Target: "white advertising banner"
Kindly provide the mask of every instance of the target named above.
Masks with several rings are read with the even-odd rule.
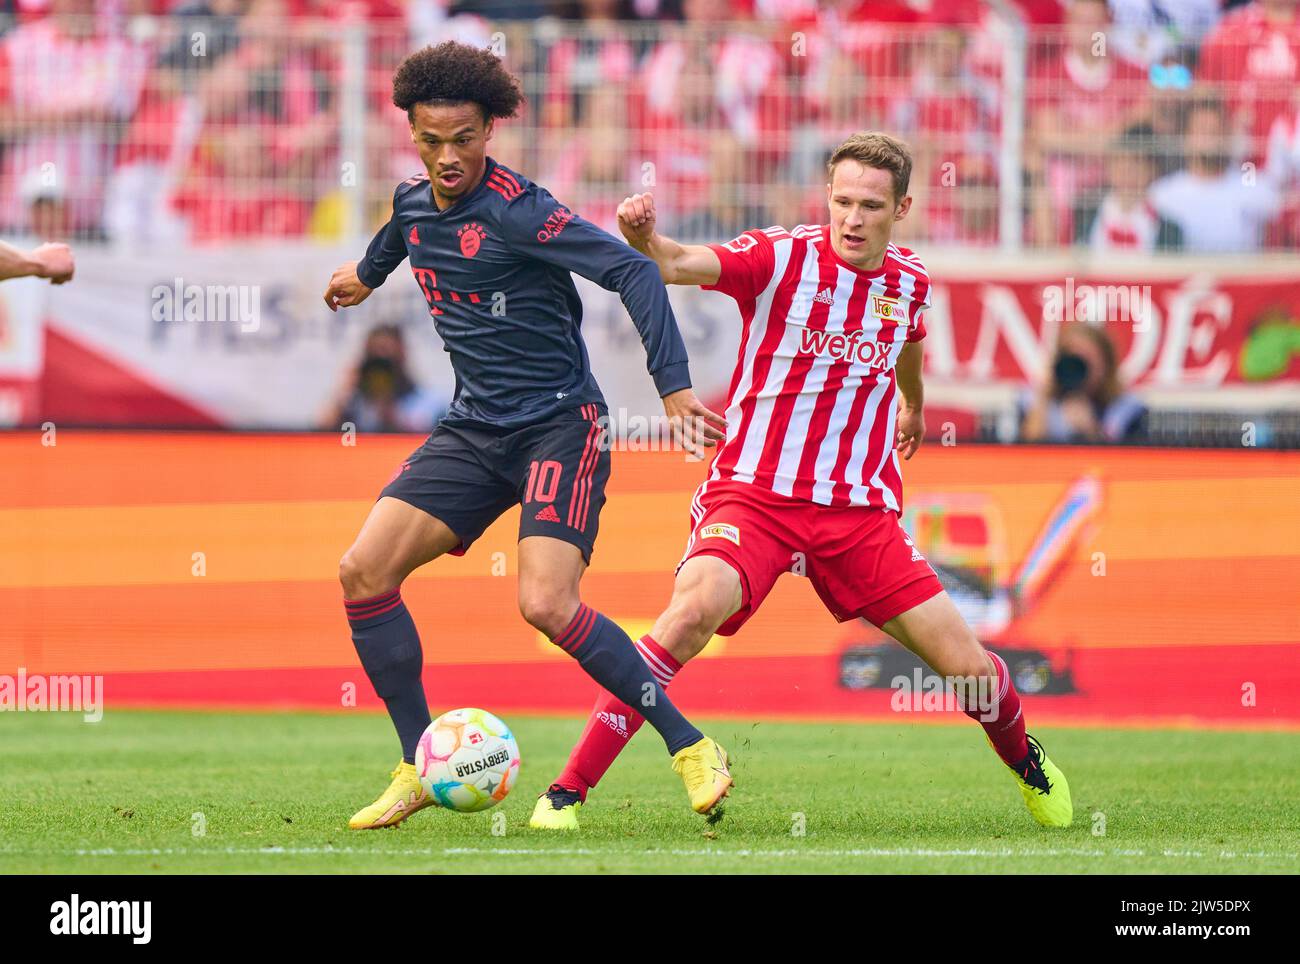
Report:
[[[315,428],[348,371],[358,365],[365,333],[380,323],[403,327],[411,373],[420,384],[451,399],[455,378],[421,292],[407,270],[401,267],[363,305],[330,312],[322,297],[333,268],[360,252],[300,245],[187,251],[172,258],[79,252],[76,282],[51,290],[50,319],[59,334],[171,396],[185,400],[223,425],[251,428]],[[577,277],[585,308],[582,330],[596,375],[611,408],[653,414],[658,404],[639,336],[616,294]],[[725,391],[735,359],[740,325],[733,301],[716,293],[675,287],[671,297],[690,353],[696,389],[704,397]]]
[[[361,250],[279,243],[132,255],[81,249],[73,284],[31,288],[46,298],[48,408],[57,394],[57,410],[76,421],[150,424],[149,398],[164,399],[179,415],[166,424],[202,423],[254,429],[324,427],[330,404],[359,364],[365,334],[378,324],[398,324],[405,332],[409,371],[419,385],[448,401],[454,388],[453,374],[420,289],[403,267],[362,306],[330,312],[321,297],[334,267],[361,254]],[[993,266],[970,263],[937,267],[926,342],[927,399],[934,404],[992,411],[1048,368],[1061,326],[1076,320],[1103,326],[1114,345],[1122,376],[1152,404],[1300,406],[1300,287],[1291,271],[1156,266],[1079,270],[1080,277],[1032,262]],[[613,417],[660,412],[637,332],[616,294],[576,278],[585,307],[582,333]],[[736,357],[741,321],[734,301],[718,293],[673,286],[670,295],[689,351],[695,389],[706,404],[721,408]],[[5,285],[7,311],[26,322],[0,330],[29,333],[0,344],[0,363],[13,373],[41,365],[40,350],[29,334],[40,329],[21,287]],[[130,385],[133,402],[99,417],[92,401],[79,403],[77,392],[95,381],[105,413],[116,385]],[[93,379],[92,365],[114,375]]]

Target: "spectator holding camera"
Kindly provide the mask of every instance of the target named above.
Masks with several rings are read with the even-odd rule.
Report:
[[[1116,351],[1113,343],[1103,329],[1084,322],[1073,322],[1062,328],[1045,382],[1021,404],[1020,440],[1040,442],[1116,442],[1137,440],[1145,433],[1146,407],[1136,396],[1123,390],[1119,377]]]
[[[394,325],[379,325],[368,332],[360,362],[348,372],[334,402],[321,422],[321,428],[335,430],[349,421],[361,432],[402,432],[427,433],[432,429],[446,407],[436,394],[418,385],[407,371],[405,343],[401,329]]]

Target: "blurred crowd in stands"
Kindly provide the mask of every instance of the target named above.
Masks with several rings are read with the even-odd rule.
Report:
[[[409,0],[0,0],[0,233],[128,243],[198,243],[272,237],[339,238],[359,190],[365,230],[385,219],[392,186],[418,167],[403,115],[389,104],[391,71],[412,48],[450,38],[495,47],[522,78],[528,102],[522,117],[499,126],[492,155],[527,173],[592,221],[612,228],[614,207],[629,192],[653,188],[672,231],[686,238],[718,238],[755,225],[823,220],[825,155],[850,131],[877,127],[905,137],[916,151],[915,207],[904,238],[939,245],[992,246],[1008,228],[1004,177],[1017,177],[1016,229],[1030,247],[1081,245],[1100,251],[1244,252],[1300,248],[1300,0],[575,0]]]

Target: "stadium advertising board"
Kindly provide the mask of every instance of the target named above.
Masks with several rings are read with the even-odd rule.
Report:
[[[1,673],[104,674],[104,707],[140,704],[290,706],[341,709],[380,707],[355,662],[336,579],[337,563],[378,489],[418,441],[412,437],[359,437],[353,447],[325,435],[97,434],[61,430],[52,446],[27,433],[0,436],[0,454],[10,470],[10,495],[0,517]],[[981,637],[1007,659],[1038,718],[1113,724],[1120,720],[1300,727],[1300,614],[1295,595],[1300,519],[1300,455],[1294,452],[992,447],[928,446],[905,467],[905,524]],[[917,664],[864,623],[837,624],[821,607],[806,578],[784,575],[760,612],[735,637],[717,639],[673,683],[678,702],[702,712],[759,715],[886,717],[899,710],[900,678],[915,686]],[[557,649],[525,624],[517,611],[513,509],[462,558],[444,558],[409,578],[403,592],[424,639],[426,686],[434,705],[488,705],[506,711],[586,712],[594,694]],[[705,468],[671,452],[615,452],[610,495],[583,597],[636,636],[647,631],[670,595],[673,572],[688,534],[688,504]]]
[[[47,290],[42,338],[38,313],[9,311],[0,325],[10,344],[25,346],[7,381],[0,370],[4,421],[271,428],[315,428],[339,386],[359,362],[365,333],[379,323],[404,327],[411,370],[429,389],[449,399],[454,377],[417,286],[400,274],[357,309],[332,315],[319,296],[341,251],[290,245],[263,260],[247,249],[186,252],[164,277],[148,260],[88,252],[79,260],[77,284]],[[1074,320],[1101,322],[1116,344],[1124,379],[1149,392],[1234,386],[1265,391],[1300,387],[1300,288],[1289,275],[1202,272],[1055,275],[1030,268],[991,274],[967,268],[935,271],[934,309],[927,313],[926,374],[933,387],[1017,386],[1040,377],[1061,324]],[[638,336],[616,295],[578,278],[584,305],[583,330],[595,371],[612,408],[646,415],[658,410]],[[673,287],[670,294],[692,358],[692,375],[700,396],[717,402],[725,393],[738,342],[739,321],[734,302],[715,292]]]

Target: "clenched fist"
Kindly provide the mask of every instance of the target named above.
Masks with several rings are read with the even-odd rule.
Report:
[[[648,193],[629,196],[618,206],[617,217],[620,230],[629,243],[636,247],[647,243],[654,234],[656,218],[653,195]]]
[[[39,277],[48,278],[52,284],[62,284],[72,279],[75,267],[72,251],[68,245],[61,243],[45,243],[33,250],[32,256],[41,265]]]

